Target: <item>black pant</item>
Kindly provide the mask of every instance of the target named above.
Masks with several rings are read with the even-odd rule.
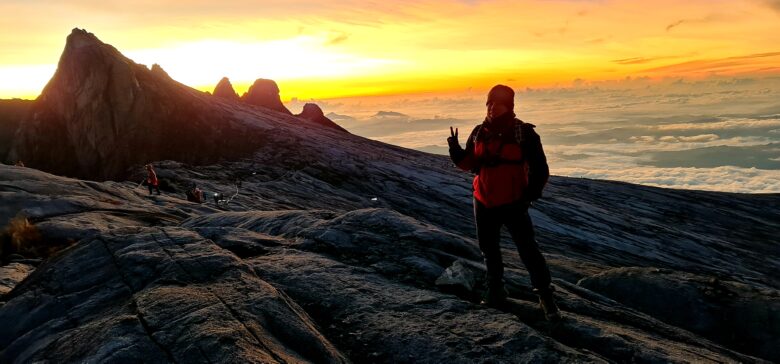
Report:
[[[159,185],[153,185],[150,183],[148,183],[149,194],[151,195],[153,193],[153,189],[155,189],[158,195],[160,194]]]
[[[520,257],[530,276],[533,287],[543,291],[549,289],[551,278],[549,269],[536,241],[532,222],[528,211],[528,207],[524,202],[520,202],[488,208],[474,198],[474,211],[479,243],[487,268],[488,284],[499,284],[503,277],[503,266],[500,247],[500,232],[502,226],[506,226],[518,250]]]

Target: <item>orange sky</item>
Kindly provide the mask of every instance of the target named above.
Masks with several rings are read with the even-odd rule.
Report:
[[[351,1],[277,1],[145,0],[135,1],[73,0],[59,3],[43,0],[3,0],[0,6],[0,98],[35,98],[53,73],[66,37],[74,27],[85,28],[141,64],[159,63],[175,80],[209,92],[220,78],[228,75],[241,94],[255,78],[271,78],[279,82],[283,100],[352,96],[481,89],[500,82],[516,87],[539,87],[571,84],[575,79],[612,80],[633,76],[701,78],[716,75],[749,75],[780,74],[780,0],[637,1],[577,0],[519,1],[399,1],[391,2]]]

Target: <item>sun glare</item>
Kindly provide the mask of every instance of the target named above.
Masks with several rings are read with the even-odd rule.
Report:
[[[55,72],[56,67],[53,63],[48,65],[34,65],[4,66],[0,67],[0,99],[18,98],[33,99],[37,97],[41,92],[44,86],[49,80]]]
[[[206,40],[179,44],[165,48],[127,51],[126,55],[137,62],[149,65],[156,63],[160,65],[176,80],[188,85],[197,86],[214,85],[223,77],[229,77],[241,94],[243,85],[250,85],[256,78],[266,78],[281,81],[307,78],[312,79],[352,77],[369,74],[381,68],[390,66],[400,62],[392,60],[367,58],[352,54],[340,52],[327,48],[325,39],[311,36],[300,36],[290,39],[250,43],[219,40]]]

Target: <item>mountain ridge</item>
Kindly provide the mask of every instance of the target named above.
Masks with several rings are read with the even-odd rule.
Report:
[[[319,124],[268,108],[261,104],[257,107],[212,96],[174,81],[159,65],[153,65],[151,70],[125,57],[115,48],[102,42],[94,34],[75,28],[68,38],[56,72],[34,104],[28,118],[21,123],[6,161],[23,160],[26,165],[63,175],[99,180],[127,178],[129,168],[156,160],[173,159],[191,163],[211,163],[223,158],[235,158],[248,155],[261,143],[268,128]]]

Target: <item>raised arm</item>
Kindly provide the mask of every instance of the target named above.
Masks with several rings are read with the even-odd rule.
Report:
[[[449,144],[449,153],[452,160],[459,168],[468,171],[474,171],[479,167],[478,162],[474,153],[474,138],[481,125],[477,125],[471,132],[467,140],[465,149],[462,148],[457,140],[457,130],[456,128],[454,134],[451,129],[451,136],[448,140]]]

